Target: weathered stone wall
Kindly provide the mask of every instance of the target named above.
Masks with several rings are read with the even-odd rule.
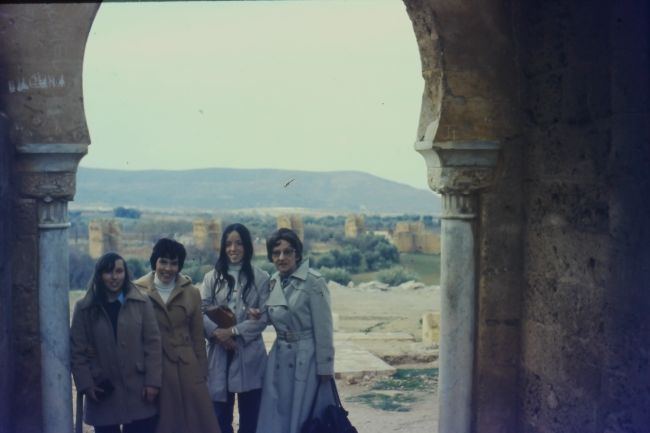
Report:
[[[12,293],[10,298],[13,322],[13,388],[7,409],[11,414],[7,419],[11,432],[31,433],[42,432],[45,424],[42,411],[41,360],[39,329],[39,211],[47,208],[43,205],[71,199],[74,194],[76,161],[84,154],[89,140],[83,109],[81,75],[85,42],[98,4],[50,4],[0,4],[0,109],[8,115],[10,152],[2,149],[1,159],[8,162],[15,191],[12,195],[11,265]]]
[[[299,215],[293,214],[288,215],[281,215],[277,217],[277,228],[287,228],[293,230],[304,243],[304,225],[302,217]]]
[[[10,158],[12,154],[7,135],[8,122],[4,114],[0,113],[0,243],[0,300],[0,354],[0,409],[0,433],[10,433],[11,406],[13,387],[13,363],[12,300],[12,275],[11,238],[10,233],[12,233],[10,173]]]
[[[94,220],[89,222],[88,227],[88,251],[90,256],[96,259],[100,257],[104,254],[111,251],[116,252],[120,252],[122,249],[122,242],[121,229],[118,221],[114,220],[104,221]]]
[[[345,221],[344,232],[346,238],[356,238],[365,231],[365,216],[358,214],[353,214],[347,216]]]
[[[398,251],[406,253],[417,252],[429,254],[436,254],[440,253],[440,235],[426,230],[423,222],[397,222],[393,233],[392,240]]]
[[[461,142],[494,141],[501,145],[501,159],[498,165],[497,181],[491,190],[481,196],[481,211],[475,231],[478,249],[478,308],[475,367],[474,371],[473,430],[483,433],[521,433],[518,429],[520,329],[521,324],[522,256],[524,217],[522,186],[523,149],[525,144],[521,138],[524,125],[518,86],[522,79],[518,66],[517,44],[512,35],[512,11],[508,2],[474,2],[468,1],[440,2],[432,0],[404,0],[412,20],[421,55],[425,87],[417,139],[423,139],[427,127],[435,127],[435,142]]]
[[[648,76],[650,70],[648,25],[650,18],[647,2],[525,2],[515,23],[521,46],[521,59],[527,82],[524,91],[529,124],[527,160],[527,219],[523,333],[521,432],[647,432],[650,425],[650,351],[650,233],[648,226],[650,188],[648,182],[650,124]]]
[[[211,220],[197,219],[193,221],[193,241],[196,247],[200,249],[211,249],[216,252],[220,249],[221,229],[221,220]]]

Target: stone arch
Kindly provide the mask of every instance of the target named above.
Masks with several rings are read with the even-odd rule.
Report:
[[[647,223],[650,189],[647,175],[650,121],[648,5],[637,2],[492,2],[404,0],[416,33],[426,83],[416,146],[425,157],[431,187],[446,195],[447,209],[474,244],[461,254],[473,270],[469,298],[474,322],[467,328],[474,336],[468,367],[471,386],[461,417],[462,432],[617,431],[642,431],[650,424],[647,343],[650,339],[650,268],[650,233]],[[0,401],[0,432],[68,431],[70,408],[65,400],[42,406],[41,402],[66,393],[65,375],[44,373],[47,362],[62,371],[62,352],[41,350],[40,334],[57,338],[67,332],[67,319],[44,323],[40,317],[53,318],[45,306],[68,312],[59,295],[68,264],[53,256],[66,223],[66,202],[73,198],[76,166],[90,144],[82,110],[81,71],[85,40],[99,3],[0,5],[0,110],[7,116],[0,118],[1,147],[0,176],[0,308],[0,363]],[[64,348],[65,340],[46,340],[47,347]]]

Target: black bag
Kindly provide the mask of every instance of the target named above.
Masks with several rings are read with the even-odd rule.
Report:
[[[314,416],[314,410],[319,392],[321,382],[319,382],[311,407],[309,416],[302,426],[300,433],[358,433],[355,427],[354,428],[348,418],[348,412],[343,408],[335,383],[333,378],[329,381],[335,400],[335,404],[330,404],[321,412],[320,416]]]

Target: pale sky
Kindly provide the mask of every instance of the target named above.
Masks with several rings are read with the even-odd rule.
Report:
[[[316,171],[351,170],[362,171],[427,190],[425,161],[413,150],[423,87],[421,66],[412,25],[401,0],[315,0],[309,1],[102,3],[91,30],[84,59],[84,102],[92,143],[88,154],[81,162],[81,166],[120,169],[184,169],[214,167],[294,169]]]

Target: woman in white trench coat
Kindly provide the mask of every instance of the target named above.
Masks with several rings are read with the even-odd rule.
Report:
[[[208,388],[222,433],[233,433],[232,425],[235,395],[238,399],[239,421],[239,433],[255,433],[261,395],[262,381],[267,355],[261,334],[266,325],[263,321],[249,319],[249,313],[259,311],[268,296],[269,274],[250,263],[254,252],[250,233],[244,225],[236,223],[227,226],[221,237],[220,252],[214,269],[206,274],[201,285],[201,290],[204,309],[212,305],[228,307],[235,313],[237,324],[229,328],[220,328],[204,314],[204,332],[209,341],[208,350]]]
[[[334,376],[333,328],[329,292],[324,279],[315,271],[309,268],[308,260],[302,261],[302,243],[294,232],[288,229],[279,229],[267,240],[267,254],[278,270],[271,278],[270,285],[271,292],[265,306],[262,320],[269,321],[275,328],[277,337],[269,355],[264,381],[257,433],[297,433],[308,416],[320,381],[326,383]],[[322,386],[315,413],[324,406],[334,402],[329,386]]]

